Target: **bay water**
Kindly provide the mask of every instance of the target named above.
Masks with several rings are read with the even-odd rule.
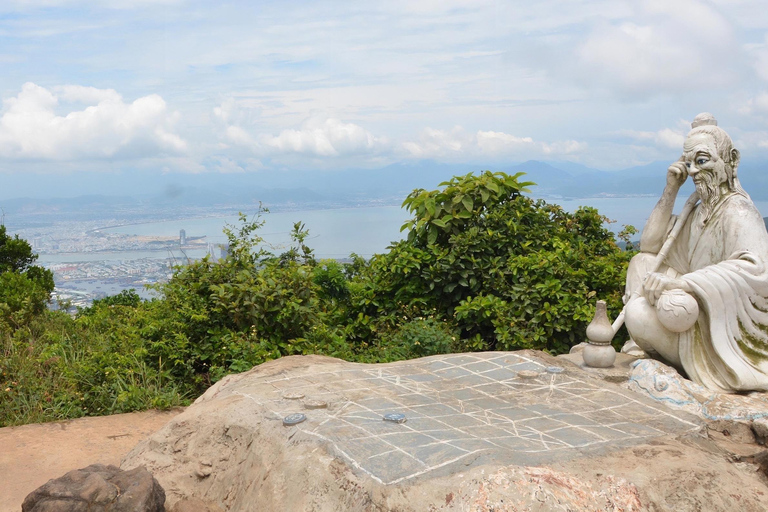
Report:
[[[400,232],[401,225],[411,217],[408,212],[397,206],[374,206],[370,207],[315,210],[302,210],[267,213],[262,217],[266,224],[257,232],[264,238],[267,247],[277,254],[290,246],[290,233],[295,222],[302,222],[309,231],[309,236],[305,242],[313,250],[317,258],[344,258],[353,253],[366,257],[386,251],[390,244],[403,238],[405,234]],[[126,225],[104,228],[100,231],[130,235],[178,237],[181,229],[185,230],[187,238],[204,236],[206,241],[213,244],[220,244],[227,241],[222,231],[226,225],[236,227],[240,224],[236,216],[221,217],[194,218]],[[624,197],[569,199],[546,199],[558,204],[571,213],[581,206],[595,207],[603,215],[614,221],[607,227],[617,233],[626,223],[641,229],[659,197]],[[201,258],[206,252],[203,248],[170,254],[167,250],[151,251],[129,251],[40,255],[40,263],[57,263],[89,261],[180,258]],[[762,213],[768,212],[768,201],[759,201],[755,203]],[[676,212],[680,209],[686,198],[682,197],[677,201]]]

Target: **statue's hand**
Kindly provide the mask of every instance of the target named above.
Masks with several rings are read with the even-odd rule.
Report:
[[[663,273],[655,272],[649,274],[644,281],[643,286],[646,298],[651,305],[655,305],[664,290],[681,289],[689,292],[687,283],[679,279],[672,278]]]
[[[669,166],[667,174],[667,186],[677,189],[681,187],[688,177],[688,169],[686,163],[680,160]]]

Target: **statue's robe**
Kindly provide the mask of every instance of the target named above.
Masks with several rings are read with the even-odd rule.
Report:
[[[710,389],[728,391],[768,390],[768,235],[763,219],[746,193],[731,193],[716,206],[705,223],[701,223],[701,205],[697,206],[687,220],[665,261],[690,287],[699,304],[700,313],[697,323],[679,336],[679,350],[681,365],[691,379]]]

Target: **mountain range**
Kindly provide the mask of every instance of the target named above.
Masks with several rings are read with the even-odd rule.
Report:
[[[570,162],[531,161],[507,165],[485,166],[466,164],[448,164],[426,161],[393,164],[379,169],[349,169],[333,171],[266,171],[236,174],[205,173],[201,174],[156,173],[138,170],[132,173],[85,173],[36,175],[0,174],[0,206],[6,214],[21,214],[37,212],[89,215],[101,211],[119,212],[123,208],[131,209],[162,210],[183,207],[220,207],[257,204],[261,202],[267,205],[298,205],[305,207],[351,206],[376,203],[399,204],[413,188],[436,189],[440,183],[453,177],[486,168],[512,174],[523,172],[521,180],[537,183],[531,189],[532,195],[550,200],[606,197],[658,196],[664,187],[667,162],[657,162],[618,171],[602,171]],[[759,171],[768,167],[768,162],[743,162],[739,169],[740,181],[755,200],[768,200],[768,175]],[[688,181],[680,194],[689,194],[694,188]]]

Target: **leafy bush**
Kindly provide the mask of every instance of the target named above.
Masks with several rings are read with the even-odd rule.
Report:
[[[619,310],[626,265],[630,256],[616,245],[612,233],[603,227],[604,218],[593,208],[583,208],[572,214],[555,205],[520,195],[530,183],[518,183],[518,177],[486,171],[478,176],[468,175],[442,183],[442,189],[434,191],[416,190],[403,203],[416,216],[402,227],[409,230],[407,240],[393,244],[387,253],[375,256],[371,261],[367,295],[359,304],[365,315],[382,319],[401,309],[403,305],[420,310],[435,310],[441,318],[457,322],[465,350],[540,348],[558,353],[583,340],[583,333],[594,312],[594,296],[607,300],[614,309]]]
[[[87,317],[75,320],[62,312],[46,312],[36,316],[22,328],[11,331],[0,329],[0,426],[74,418],[89,415],[101,415],[155,408],[166,408],[187,403],[183,384],[173,381],[163,361],[147,359],[145,345],[134,324],[138,310],[130,307],[99,308]]]
[[[241,372],[270,359],[292,354],[322,354],[360,362],[382,362],[459,351],[532,348],[562,353],[583,338],[597,298],[606,299],[614,310],[620,309],[626,266],[631,255],[619,249],[598,212],[588,207],[569,214],[559,207],[522,196],[528,185],[516,176],[487,172],[453,178],[434,191],[416,190],[403,202],[414,217],[403,226],[409,235],[369,261],[352,254],[350,263],[316,259],[305,241],[308,234],[301,223],[295,224],[290,248],[276,255],[269,251],[260,235],[261,213],[225,230],[230,248],[228,256],[217,263],[207,258],[177,269],[168,283],[156,287],[161,297],[145,302],[132,290],[97,301],[74,317],[44,310],[54,283],[50,272],[35,266],[29,244],[0,230],[0,426],[183,404],[228,373]],[[629,240],[634,228],[627,228],[622,235]]]
[[[10,328],[18,328],[28,323],[34,315],[40,314],[46,307],[50,299],[50,295],[54,288],[53,272],[41,267],[32,265],[37,258],[28,243],[17,235],[13,237],[8,236],[4,225],[0,225],[0,324],[4,324]]]

